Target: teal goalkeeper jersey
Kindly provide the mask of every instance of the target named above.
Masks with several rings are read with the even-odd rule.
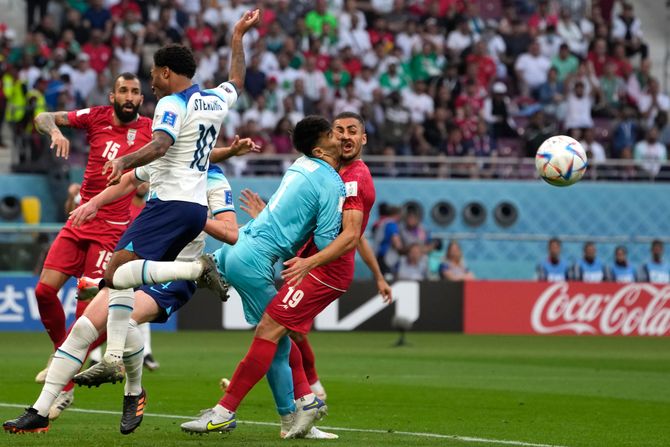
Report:
[[[279,187],[272,196],[267,205],[255,220],[250,221],[240,230],[261,244],[255,245],[269,257],[280,259],[288,259],[294,256],[313,233],[315,243],[320,250],[324,248],[338,236],[341,226],[342,208],[345,197],[345,186],[338,173],[327,163],[319,159],[302,156],[286,172]]]

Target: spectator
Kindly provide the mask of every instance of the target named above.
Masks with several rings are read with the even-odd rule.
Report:
[[[115,57],[119,60],[120,64],[119,69],[121,72],[138,73],[140,66],[140,59],[139,50],[137,47],[135,37],[131,34],[126,34],[122,39],[121,45],[117,46],[114,51]]]
[[[400,154],[409,152],[407,146],[408,136],[411,125],[411,112],[407,107],[402,104],[399,91],[389,93],[385,111],[385,119],[382,131],[382,141],[384,145],[389,145],[395,148],[396,152]]]
[[[316,4],[315,9],[308,12],[305,18],[305,24],[307,27],[315,36],[320,37],[323,33],[324,24],[330,25],[331,31],[335,32],[338,26],[337,19],[332,13],[327,10],[327,0],[316,0]]]
[[[432,249],[429,234],[422,223],[421,218],[418,212],[410,209],[406,211],[404,218],[400,224],[399,227],[400,236],[404,247],[409,247],[414,244],[418,244],[423,252],[427,252]]]
[[[409,59],[423,47],[421,37],[418,32],[418,25],[416,21],[411,19],[405,21],[402,29],[396,37],[396,44],[402,51],[403,57],[406,61]]]
[[[448,244],[445,258],[439,267],[440,278],[451,281],[462,281],[475,279],[474,275],[468,268],[463,260],[461,248],[457,241],[451,240]]]
[[[590,70],[598,77],[603,75],[605,64],[609,61],[609,57],[607,53],[607,42],[604,38],[600,38],[594,41],[592,50],[588,52],[587,61],[590,66]]]
[[[434,101],[432,97],[426,93],[427,89],[426,83],[423,81],[416,81],[413,85],[413,89],[404,91],[403,98],[404,105],[410,110],[412,122],[419,124],[424,122],[428,117],[432,116],[434,109]]]
[[[538,99],[545,113],[550,116],[555,117],[561,121],[565,115],[565,106],[564,83],[559,80],[558,71],[556,67],[552,67],[548,73],[547,81],[538,88]]]
[[[633,150],[635,143],[639,140],[640,130],[637,121],[635,118],[635,109],[629,106],[625,106],[622,111],[621,115],[621,119],[616,125],[612,133],[612,158],[632,158]]]
[[[662,143],[658,141],[658,128],[652,127],[647,130],[645,139],[637,143],[634,148],[634,158],[639,166],[649,177],[653,178],[657,176],[661,169],[661,164],[667,161],[667,149]]]
[[[543,111],[539,109],[532,114],[526,128],[523,136],[524,140],[525,154],[526,157],[535,157],[537,150],[544,141],[551,136],[556,135],[558,130],[554,120],[547,117]]]
[[[556,14],[550,12],[549,0],[538,0],[537,5],[537,10],[532,14],[528,20],[528,24],[530,29],[535,35],[543,32],[550,26],[556,27],[558,23],[558,18]]]
[[[360,98],[356,95],[354,85],[350,83],[346,85],[343,93],[335,101],[333,107],[333,115],[337,115],[343,112],[354,112],[360,115],[363,104]]]
[[[634,266],[628,262],[627,255],[627,249],[623,246],[617,246],[615,249],[613,264],[607,268],[606,275],[606,280],[608,281],[620,283],[630,283],[636,281],[636,272]]]
[[[537,266],[537,279],[540,281],[559,282],[568,280],[569,268],[567,263],[561,259],[561,254],[562,242],[557,238],[551,238],[548,243],[548,257]]]
[[[579,60],[572,54],[570,52],[568,45],[564,43],[565,44],[561,44],[557,55],[552,58],[552,67],[556,69],[558,76],[558,81],[563,82],[571,75],[577,71],[579,67]]]
[[[583,258],[577,261],[572,267],[570,274],[570,279],[574,281],[580,281],[590,283],[596,283],[603,282],[605,278],[605,267],[601,261],[596,257],[596,247],[594,243],[589,241],[584,244],[583,249]]]
[[[90,106],[94,106],[105,105],[109,104],[110,84],[106,74],[103,72],[97,74],[96,83],[94,87],[87,98],[86,105],[90,107]]]
[[[528,52],[521,55],[516,61],[514,66],[519,82],[519,90],[525,95],[535,94],[537,89],[547,80],[547,73],[551,66],[551,61],[545,57],[540,52],[539,42],[535,41],[530,44]]]
[[[359,18],[356,14],[351,17],[351,22],[348,28],[341,26],[339,32],[340,34],[338,46],[342,48],[346,46],[350,47],[354,55],[358,57],[362,57],[368,52],[372,50],[372,46],[368,32],[359,26]]]
[[[407,254],[400,257],[397,270],[396,280],[401,280],[422,281],[428,278],[428,258],[422,246],[418,243],[414,243],[409,245],[407,250]]]
[[[638,274],[639,281],[664,284],[670,283],[670,265],[666,262],[663,261],[664,251],[664,242],[658,239],[654,239],[651,244],[651,260],[643,264],[642,265]]]
[[[401,210],[399,207],[389,206],[384,207],[380,206],[379,213],[379,219],[373,226],[373,238],[375,243],[377,259],[381,270],[385,276],[392,275],[395,271],[400,258],[400,254],[403,250],[403,246],[398,225],[401,215]]]
[[[91,32],[91,36],[90,41],[82,46],[82,50],[90,59],[90,66],[98,73],[102,72],[107,67],[112,56],[112,51],[110,47],[103,42],[103,33],[98,29],[93,29]]]
[[[281,154],[293,153],[293,147],[291,139],[291,131],[293,126],[290,120],[284,115],[277,123],[271,137],[271,143],[274,145],[276,153]]]
[[[647,126],[651,125],[656,115],[660,111],[668,112],[670,109],[670,97],[667,95],[661,92],[659,83],[657,79],[650,78],[646,92],[641,94],[638,100],[638,108]]]
[[[255,103],[248,109],[244,113],[242,117],[244,122],[250,122],[252,121],[258,125],[263,132],[268,132],[275,128],[278,118],[274,112],[266,107],[266,100],[264,95],[260,95],[255,99]]]
[[[378,80],[373,77],[373,73],[371,67],[363,65],[360,76],[356,77],[353,84],[357,97],[365,103],[370,103],[373,99],[373,92],[380,87]]]
[[[547,29],[545,33],[541,35],[537,39],[541,50],[541,54],[551,60],[553,60],[557,56],[562,45],[566,45],[562,37],[556,33],[556,29],[554,25],[550,25]]]
[[[589,164],[594,165],[604,163],[606,160],[606,153],[604,147],[599,142],[595,140],[595,132],[593,128],[588,128],[583,131],[583,138],[580,143],[586,152]]]
[[[90,0],[90,6],[85,12],[83,17],[85,27],[103,32],[105,36],[109,36],[111,31],[112,19],[110,11],[104,7],[104,0]]]
[[[427,81],[440,75],[445,62],[444,57],[438,55],[435,45],[430,42],[424,42],[421,52],[416,54],[411,58],[409,71],[411,78],[415,81]]]
[[[85,53],[81,53],[78,58],[77,67],[71,74],[71,79],[74,89],[75,96],[77,103],[83,105],[96,84],[97,74],[89,65],[89,56]]]
[[[624,2],[622,13],[614,17],[612,27],[612,38],[617,41],[625,43],[626,49],[626,53],[629,57],[638,53],[640,54],[642,59],[647,58],[648,52],[648,48],[642,39],[641,21],[634,15],[634,9],[632,3]]]
[[[335,57],[331,61],[329,70],[325,71],[325,75],[328,86],[332,89],[336,91],[341,89],[351,82],[351,74],[344,69],[341,58]]]
[[[474,44],[479,38],[477,35],[472,33],[468,21],[464,18],[458,21],[456,29],[450,32],[447,39],[446,45],[451,59],[459,60],[464,50]]]
[[[613,62],[607,62],[603,75],[599,80],[600,91],[599,100],[596,109],[599,115],[611,118],[616,117],[621,106],[626,94],[626,85],[623,79],[617,75],[617,65]]]
[[[577,81],[574,86],[572,92],[567,95],[566,110],[564,125],[565,129],[581,129],[593,127],[593,121],[591,112],[593,104],[592,98],[585,93],[585,84],[581,81]]]
[[[583,34],[579,25],[573,19],[570,12],[567,8],[562,8],[560,15],[560,19],[557,25],[557,31],[558,33],[568,46],[571,52],[583,57],[586,55],[588,47],[588,43],[584,38]]]
[[[500,138],[517,137],[516,125],[513,116],[516,112],[516,107],[507,94],[507,86],[503,83],[499,81],[492,86],[492,96],[485,99],[482,113],[483,117],[490,129],[491,133],[494,138]]]
[[[398,69],[397,64],[391,63],[388,67],[388,71],[384,72],[379,79],[379,83],[383,91],[387,94],[391,92],[399,92],[407,89],[408,85],[407,78]]]

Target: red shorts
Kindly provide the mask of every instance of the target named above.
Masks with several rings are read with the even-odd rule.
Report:
[[[290,287],[284,284],[266,308],[265,312],[280,324],[291,331],[304,334],[310,331],[314,318],[332,302],[340,297],[346,291],[331,287],[309,274],[301,282],[296,288]]]
[[[71,227],[71,220],[68,220],[57,236],[50,248],[44,263],[44,268],[58,271],[64,274],[76,277],[86,276],[94,278],[101,278],[114,251],[117,242],[128,227],[128,223],[118,224],[97,218],[77,228]]]

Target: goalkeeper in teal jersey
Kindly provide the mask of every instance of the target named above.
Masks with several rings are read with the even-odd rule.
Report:
[[[289,168],[276,192],[272,196],[264,210],[253,220],[240,229],[238,242],[233,246],[226,245],[214,253],[220,272],[241,296],[246,320],[253,325],[258,324],[267,305],[276,294],[274,274],[274,264],[280,259],[291,259],[313,233],[318,249],[323,249],[339,235],[341,224],[342,207],[345,197],[345,187],[337,171],[342,152],[341,143],[327,120],[312,116],[304,119],[297,124],[293,133],[293,143],[295,148],[304,155]],[[291,346],[289,337],[285,337],[279,342],[277,352],[267,376],[280,416],[291,415],[295,410],[292,378],[288,360]]]

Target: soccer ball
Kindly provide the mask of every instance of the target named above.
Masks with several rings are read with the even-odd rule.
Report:
[[[586,171],[587,167],[587,157],[584,149],[580,143],[569,136],[560,135],[551,137],[544,141],[539,148],[536,154],[535,161],[537,171],[541,178],[551,185],[562,187],[572,185],[581,179]]]

